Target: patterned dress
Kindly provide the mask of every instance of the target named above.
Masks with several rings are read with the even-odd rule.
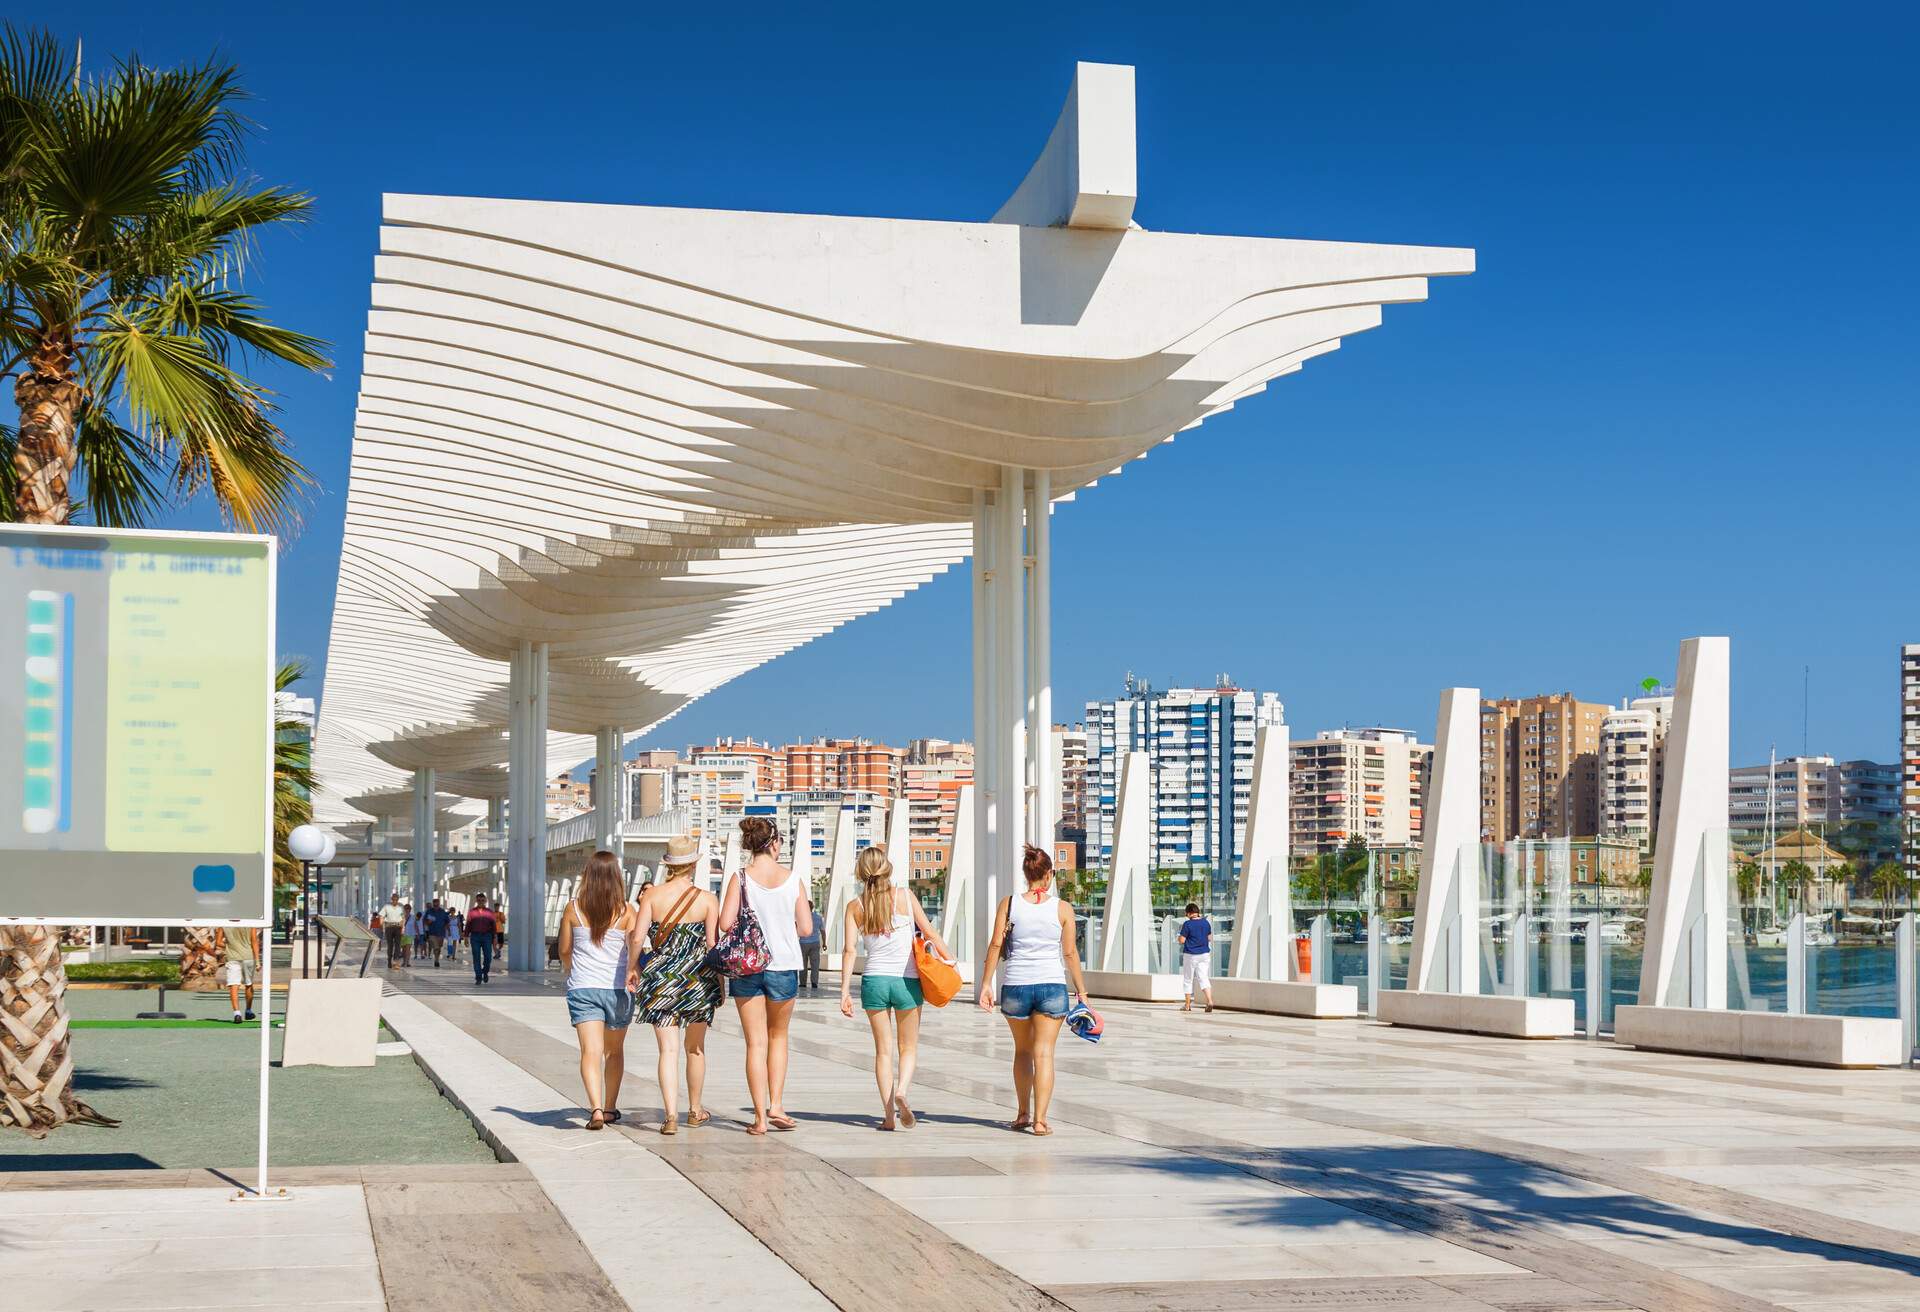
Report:
[[[675,927],[663,945],[650,956],[640,973],[637,1001],[640,1021],[649,1025],[669,1025],[710,1024],[723,998],[723,983],[718,973],[703,966],[707,949],[705,923],[683,923]]]

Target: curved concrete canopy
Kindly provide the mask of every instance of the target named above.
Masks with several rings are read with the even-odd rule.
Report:
[[[1068,496],[1380,321],[1380,306],[1424,299],[1427,277],[1471,271],[1471,250],[1155,233],[1134,227],[1132,69],[1082,64],[1052,137],[1018,191],[990,224],[396,195],[386,197],[355,427],[346,526],[316,759],[323,819],[349,794],[396,788],[411,768],[472,769],[506,760],[506,659],[520,640],[550,645],[550,759],[586,757],[599,726],[646,730],[721,683],[902,595],[970,554],[975,497],[1001,488],[1005,467],[1047,471],[1054,497]]]

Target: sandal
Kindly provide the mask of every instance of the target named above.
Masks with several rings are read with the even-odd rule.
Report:
[[[659,1127],[659,1133],[664,1136],[670,1136],[678,1134],[678,1124],[677,1117],[664,1120]]]
[[[604,1129],[606,1122],[602,1109],[594,1108],[590,1110],[590,1115],[585,1127],[588,1131],[598,1131]]]
[[[783,1132],[794,1130],[798,1128],[798,1122],[790,1116],[768,1116],[768,1124],[775,1130]]]
[[[1031,1117],[1022,1114],[1008,1126],[1009,1130],[1017,1132],[1029,1129],[1032,1124]]]
[[[750,1124],[746,1131],[749,1136],[761,1137],[766,1135],[767,1129],[764,1125]]]
[[[1033,1123],[1030,1133],[1036,1137],[1043,1137],[1050,1136],[1054,1133],[1048,1125],[1044,1122],[1037,1121]]]
[[[909,1130],[915,1128],[917,1121],[915,1114],[903,1098],[896,1097],[894,1101],[898,1110],[899,1120],[902,1127]]]
[[[622,1113],[617,1109],[607,1109],[604,1114],[604,1119],[607,1124],[619,1123],[622,1119]]]
[[[704,1125],[712,1120],[712,1113],[704,1111],[688,1114],[687,1123],[689,1128],[697,1128]]]

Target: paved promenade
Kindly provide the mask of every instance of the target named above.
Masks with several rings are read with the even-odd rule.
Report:
[[[898,1310],[908,1280],[917,1310],[1067,1307],[1088,1312],[1385,1307],[1461,1312],[1618,1308],[1887,1310],[1920,1306],[1920,1075],[1907,1071],[1841,1073],[1658,1056],[1580,1042],[1524,1044],[1398,1030],[1359,1022],[1313,1022],[1111,1004],[1105,1044],[1062,1038],[1052,1139],[1011,1134],[1004,1025],[959,1004],[926,1016],[914,1131],[876,1134],[867,1027],[839,1016],[834,996],[802,997],[787,1102],[802,1128],[759,1141],[746,1136],[739,1041],[730,1013],[710,1043],[709,1128],[659,1137],[650,1034],[635,1032],[621,1128],[598,1136],[579,1131],[577,1063],[557,979],[501,979],[479,991],[454,972],[397,977],[386,1018],[510,1163],[494,1167],[388,1168],[399,1175],[305,1185],[290,1204],[227,1204],[222,1191],[177,1182],[168,1194],[206,1196],[165,1221],[181,1240],[264,1224],[311,1209],[316,1240],[259,1273],[259,1302],[234,1294],[255,1277],[184,1284],[192,1302],[150,1296],[171,1286],[133,1283],[157,1199],[101,1212],[106,1193],[63,1192],[50,1177],[0,1179],[0,1279],[39,1272],[52,1236],[122,1259],[118,1301],[61,1301],[35,1307],[436,1306],[482,1298],[489,1309],[553,1309],[557,1277],[572,1309],[697,1305]],[[449,1265],[461,1252],[495,1254],[479,1288],[462,1291]],[[668,1241],[699,1252],[698,1265],[662,1270],[652,1257]]]

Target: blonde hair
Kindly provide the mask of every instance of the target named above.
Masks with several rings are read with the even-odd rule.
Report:
[[[863,933],[881,935],[890,933],[893,925],[894,897],[892,881],[893,867],[883,846],[873,845],[862,850],[856,859],[855,874],[860,886],[857,919]]]

